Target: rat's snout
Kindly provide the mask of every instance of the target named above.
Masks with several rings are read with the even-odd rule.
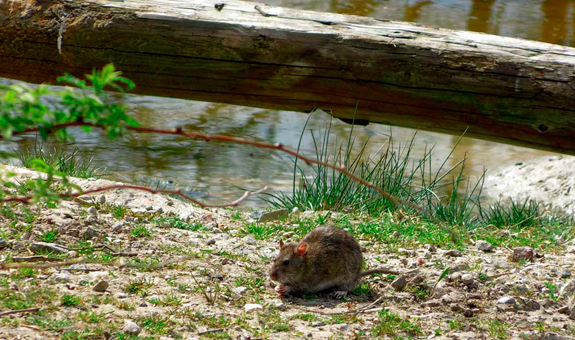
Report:
[[[272,267],[269,272],[269,274],[272,280],[277,281],[277,271]]]

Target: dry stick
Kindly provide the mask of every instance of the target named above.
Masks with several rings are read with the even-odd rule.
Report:
[[[30,312],[39,311],[39,308],[35,307],[36,308],[23,309],[19,310],[15,310],[3,312],[0,312],[0,317],[2,316],[21,313],[26,313]]]
[[[200,332],[198,332],[198,335],[201,335],[211,333],[224,331],[224,328],[217,328],[215,329],[211,329]]]
[[[344,168],[337,166],[318,160],[304,156],[297,152],[287,148],[282,143],[272,144],[247,140],[240,138],[222,135],[210,135],[203,133],[191,131],[185,131],[180,127],[171,130],[142,127],[138,127],[126,126],[126,130],[142,133],[150,133],[182,136],[195,139],[202,139],[206,141],[214,141],[229,142],[237,144],[254,146],[259,148],[277,150],[288,154],[303,161],[308,165],[315,164],[327,167],[335,170],[344,174],[350,178],[376,191],[395,205],[399,203],[412,208],[421,213],[424,210],[419,206],[413,203],[396,198],[384,190],[353,174]],[[220,207],[235,206],[244,199],[263,190],[252,193],[247,192],[239,199],[228,205],[205,205],[195,200],[179,191],[165,190],[154,190],[146,188],[134,186],[117,186],[113,189],[120,188],[129,188],[147,191],[153,193],[169,193],[178,195],[191,201],[202,207]],[[48,133],[64,128],[71,127],[88,126],[105,130],[105,126],[87,122],[72,122],[70,123],[58,124],[51,127]],[[76,197],[90,193],[100,192],[106,190],[111,190],[109,186],[105,188],[95,189],[82,194],[69,195],[64,197]],[[32,197],[2,199],[0,202],[5,202],[16,201],[27,203]],[[14,132],[13,136],[19,135],[32,132],[37,132],[39,128],[31,128],[18,132]],[[0,135],[0,140],[4,137]]]
[[[41,256],[31,256],[29,257],[14,257],[11,259],[15,262],[37,262],[41,261],[50,262],[58,262],[62,260],[59,258],[52,258]]]

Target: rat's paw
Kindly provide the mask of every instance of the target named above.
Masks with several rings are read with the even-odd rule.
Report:
[[[348,293],[347,291],[336,291],[333,293],[333,297],[336,299],[342,299],[346,297]]]
[[[290,287],[288,286],[282,285],[284,284],[280,284],[276,286],[274,290],[282,297],[288,294],[290,290]]]

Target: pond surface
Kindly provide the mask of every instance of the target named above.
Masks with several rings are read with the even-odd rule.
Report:
[[[291,190],[293,164],[291,158],[250,147],[223,143],[184,140],[167,136],[139,135],[111,142],[94,131],[89,137],[79,131],[75,134],[78,149],[93,156],[95,165],[106,169],[106,178],[148,184],[173,182],[182,187],[197,190],[196,195],[212,202],[230,201],[242,194],[241,188],[257,189],[267,185],[276,190]],[[343,0],[265,0],[266,4],[304,9],[370,16],[393,20],[413,21],[432,26],[484,32],[501,35],[525,38],[573,46],[575,26],[575,0],[436,0],[432,1],[396,0]],[[212,134],[222,134],[274,143],[279,142],[296,148],[308,114],[260,109],[221,104],[145,96],[128,95],[126,100],[131,112],[142,125],[160,128],[182,126]],[[467,155],[466,175],[476,179],[486,167],[489,172],[497,171],[501,167],[547,155],[551,153],[477,140],[463,138],[455,150],[449,164],[453,164]],[[365,127],[354,127],[353,135],[358,145],[370,139],[369,151],[377,151],[393,135],[396,146],[408,143],[417,131],[408,129],[372,124]],[[434,145],[434,164],[438,167],[452,150],[460,137],[418,131],[412,157],[417,160],[426,149]],[[318,132],[325,129],[331,118],[323,112],[315,112],[310,119],[306,129]],[[334,136],[345,141],[352,127],[334,119],[331,128]],[[311,134],[306,132],[301,146],[307,155],[314,156]],[[33,138],[23,138],[10,145],[1,145],[4,150],[35,143]],[[246,204],[255,207],[264,207],[263,203],[257,199],[252,199]]]

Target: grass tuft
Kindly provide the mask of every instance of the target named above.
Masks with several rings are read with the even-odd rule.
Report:
[[[14,151],[22,166],[28,168],[34,168],[33,163],[33,159],[39,159],[52,166],[58,171],[67,175],[80,178],[101,178],[104,172],[103,170],[95,167],[92,163],[93,159],[92,155],[83,155],[77,147],[71,150],[59,145],[40,142],[36,140],[33,147],[22,147]]]

